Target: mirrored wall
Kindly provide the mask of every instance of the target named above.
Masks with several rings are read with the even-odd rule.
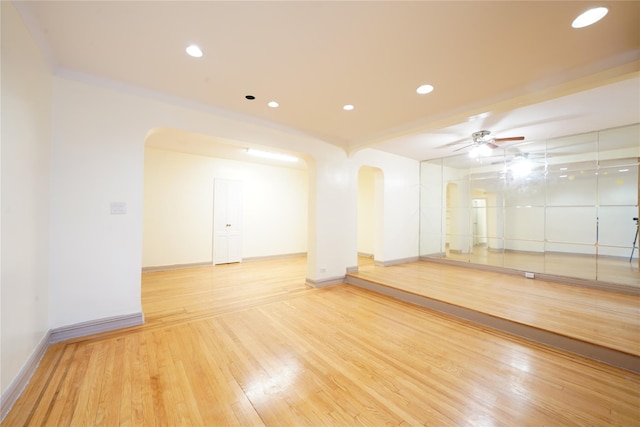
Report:
[[[421,162],[421,197],[420,252],[422,257],[444,258],[449,260],[524,271],[640,287],[638,251],[633,245],[637,230],[639,188],[640,124],[549,140],[506,144],[492,150],[490,156],[473,159],[468,154]]]

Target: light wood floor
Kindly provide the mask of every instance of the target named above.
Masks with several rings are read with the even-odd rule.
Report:
[[[553,332],[582,341],[600,345],[640,357],[640,296],[636,296],[538,280],[429,262],[417,262],[385,267],[375,266],[371,260],[361,259],[358,273],[351,275],[413,293],[501,318]]]
[[[286,426],[339,425],[428,425],[581,426],[640,425],[640,377],[626,371],[537,345],[346,284],[315,290],[304,286],[305,260],[301,258],[147,274],[143,275],[143,306],[148,322],[143,326],[56,344],[47,352],[33,380],[3,423],[8,426],[37,425],[155,425],[178,426],[282,425]],[[454,278],[464,284],[464,276]]]

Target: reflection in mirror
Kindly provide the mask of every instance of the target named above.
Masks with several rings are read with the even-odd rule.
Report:
[[[639,183],[640,124],[542,141],[522,142],[494,149],[489,157],[472,159],[467,154],[421,162],[421,202],[420,255],[429,258],[444,258],[448,260],[601,282],[640,287],[638,249],[632,257],[634,236],[637,228]]]

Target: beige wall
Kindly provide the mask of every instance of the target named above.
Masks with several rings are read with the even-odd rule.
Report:
[[[145,153],[143,240],[143,267],[212,262],[213,183],[215,178],[237,180],[243,182],[243,258],[284,255],[307,252],[308,214],[308,182],[306,170],[272,166],[167,151],[146,147]]]

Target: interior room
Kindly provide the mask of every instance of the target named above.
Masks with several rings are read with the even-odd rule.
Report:
[[[1,35],[0,280],[0,419],[8,425],[357,425],[630,425],[640,419],[640,255],[638,247],[640,132],[640,1],[492,2],[330,2],[214,1],[188,2],[87,2],[7,0],[0,2]]]

